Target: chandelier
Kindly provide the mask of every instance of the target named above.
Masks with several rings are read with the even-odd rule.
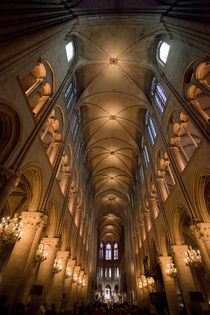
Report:
[[[62,271],[62,261],[56,258],[54,264],[53,269],[53,273],[57,273]]]
[[[40,263],[46,260],[47,258],[48,252],[46,250],[47,246],[42,243],[41,244],[40,243],[36,252],[35,258],[35,262],[36,261]]]
[[[187,266],[191,266],[197,268],[201,266],[201,258],[200,251],[198,250],[194,250],[190,245],[188,249],[185,253],[186,257],[184,260]]]
[[[66,269],[65,278],[67,279],[71,277],[72,275],[71,267],[67,267]]]
[[[155,282],[153,277],[146,277],[142,282],[142,279],[139,280],[139,288],[142,288],[140,289],[146,288],[150,285],[152,286],[154,283]]]
[[[4,244],[12,244],[20,240],[22,233],[21,229],[22,225],[22,220],[19,218],[18,217],[14,218],[7,217],[3,217],[1,220],[0,225],[0,239],[1,245]]]
[[[169,263],[171,264],[166,264],[166,271],[165,269],[167,276],[168,276],[175,279],[177,275],[177,269],[174,264],[175,263]]]

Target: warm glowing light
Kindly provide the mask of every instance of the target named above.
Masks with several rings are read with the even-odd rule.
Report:
[[[3,243],[12,244],[20,240],[22,233],[22,221],[18,218],[3,217],[1,220],[0,227],[0,242]]]
[[[176,269],[174,264],[172,263],[168,264],[166,264],[166,272],[167,276],[171,277],[172,278],[176,278],[177,274],[177,269]]]
[[[66,269],[65,278],[70,278],[72,275],[71,267],[67,267]]]
[[[189,248],[185,253],[186,257],[184,260],[186,264],[186,265],[196,267],[200,267],[201,263],[201,258],[200,251],[198,250],[194,250],[190,245]]]
[[[44,261],[47,259],[48,253],[46,249],[47,249],[47,246],[42,243],[41,244],[40,243],[36,252],[35,259],[35,260],[39,262],[40,264],[43,260]]]
[[[57,273],[62,271],[62,261],[56,258],[54,264],[53,269],[53,273]]]

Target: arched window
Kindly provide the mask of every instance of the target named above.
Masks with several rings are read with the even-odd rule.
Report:
[[[158,57],[159,61],[165,65],[167,61],[168,56],[170,49],[170,45],[168,43],[161,41],[158,45]]]
[[[161,115],[163,114],[167,100],[167,96],[164,91],[164,90],[161,85],[157,82],[156,78],[153,78],[151,90],[151,93],[154,97],[155,103]]]
[[[147,110],[146,117],[145,121],[146,123],[150,139],[152,145],[154,145],[155,140],[157,135],[156,132],[153,122],[148,111]]]
[[[100,242],[99,256],[99,259],[103,259],[104,252],[103,248],[104,246],[103,242]]]
[[[67,88],[65,92],[65,97],[67,105],[67,109],[70,111],[71,108],[76,96],[77,87],[76,82],[76,78],[75,78],[73,79],[72,79]]]
[[[144,143],[144,137],[142,137],[142,148],[144,160],[145,162],[145,166],[148,167],[149,161],[149,157],[147,148],[145,144]]]
[[[114,260],[118,260],[118,245],[116,242],[114,245]]]
[[[144,176],[143,167],[141,164],[140,169],[140,175],[142,186],[144,183]]]
[[[111,260],[112,258],[112,253],[111,252],[112,248],[110,243],[108,242],[106,245],[106,260]]]
[[[72,133],[74,142],[76,141],[78,132],[79,130],[79,126],[81,117],[80,114],[80,110],[78,110],[75,115],[72,127]]]
[[[69,63],[72,59],[74,55],[74,46],[72,41],[71,41],[65,46],[66,52],[67,60]]]

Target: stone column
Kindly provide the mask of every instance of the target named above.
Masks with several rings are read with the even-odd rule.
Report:
[[[64,311],[70,310],[72,306],[71,299],[72,301],[72,283],[74,271],[74,267],[76,263],[76,260],[70,259],[69,259],[67,263],[67,269],[68,267],[71,273],[70,277],[66,278],[64,282],[64,291],[66,295],[67,299],[66,310]]]
[[[47,217],[48,216],[44,215],[42,220],[36,231],[31,247],[28,257],[27,261],[23,274],[24,281],[20,283],[20,286],[18,290],[18,295],[19,299],[17,300],[23,300],[21,301],[26,302],[31,288],[32,283],[35,281],[36,273],[37,268],[34,268],[34,258],[38,245],[40,241],[41,234],[43,230],[47,223]],[[31,271],[34,269],[34,272]]]
[[[75,266],[74,271],[73,277],[72,288],[72,302],[71,300],[72,306],[76,301],[77,303],[78,291],[78,283],[80,268],[80,266]]]
[[[86,274],[84,274],[82,288],[82,296],[84,304],[88,303],[87,302],[87,293],[86,295],[87,289],[87,281],[88,279]]]
[[[59,148],[61,145],[61,141],[60,139],[56,141],[53,143],[53,145],[52,150],[50,154],[49,159],[52,165],[54,165],[56,160],[57,155],[59,150]]]
[[[80,302],[84,302],[82,296],[82,287],[84,274],[84,270],[80,270],[79,274],[78,283],[78,298]]]
[[[164,284],[167,300],[169,311],[170,315],[176,315],[179,313],[178,306],[178,297],[176,292],[176,288],[175,279],[170,277],[166,273],[167,264],[171,265],[170,264],[172,263],[172,258],[169,256],[159,256],[159,260],[162,274]]]
[[[142,289],[143,295],[143,304],[144,308],[149,308],[149,294],[147,286],[145,288],[143,285]],[[143,284],[146,279],[147,278],[143,275],[140,276],[142,281],[142,286]]]
[[[23,274],[26,264],[36,232],[36,231],[40,224],[43,219],[43,213],[37,212],[28,212],[24,211],[21,215],[22,219],[22,235],[20,241],[16,242],[12,252],[6,268],[2,278],[1,289],[0,288],[1,294],[7,295],[9,298],[9,305],[11,306],[17,293],[17,290],[20,284],[23,280]]]
[[[203,242],[208,253],[208,254],[210,258],[210,223],[198,223],[197,225],[199,233],[199,235]]]
[[[71,190],[70,194],[69,207],[70,212],[72,215],[73,216],[75,215],[77,203],[78,196],[76,192],[72,192]]]
[[[167,199],[168,195],[165,184],[164,178],[162,177],[157,177],[156,180],[159,186],[161,195],[163,202]]]
[[[210,259],[209,254],[210,256],[210,251],[208,251],[208,242],[209,237],[208,232],[208,226],[206,230],[205,227],[206,223],[201,223],[198,225],[204,224],[203,229],[201,229],[197,226],[191,226],[190,229],[191,233],[197,244],[199,250],[200,250],[202,262],[207,275],[209,280],[210,280]],[[206,244],[204,242],[205,240]],[[207,243],[207,246],[204,245],[206,245]]]
[[[150,210],[149,209],[145,209],[143,213],[145,222],[146,228],[149,233],[150,230],[152,225],[151,225]]]
[[[40,264],[38,272],[36,282],[34,282],[38,285],[43,285],[44,287],[42,296],[44,301],[48,292],[48,289],[53,277],[53,267],[55,259],[59,238],[44,238],[42,241],[43,243],[46,247],[46,251],[48,252],[47,259]]]
[[[185,252],[187,251],[188,247],[187,245],[172,245],[172,248],[174,252],[174,258],[175,264],[177,268],[178,273],[178,277],[183,297],[185,303],[185,307],[190,315],[190,310],[191,302],[190,298],[189,291],[196,291],[196,287],[193,278],[191,271],[189,266],[187,266],[184,260],[186,256]]]
[[[61,301],[61,297],[63,293],[64,289],[64,281],[66,270],[67,260],[69,256],[69,251],[58,251],[56,257],[56,259],[61,261],[62,269],[60,272],[54,273],[50,289],[48,293],[47,300],[48,305],[51,305],[53,302],[56,306],[56,308],[58,312],[60,311]]]
[[[185,166],[181,157],[179,149],[177,146],[170,146],[169,149],[171,151],[174,158],[177,164],[179,171],[182,172],[184,170]]]
[[[159,211],[157,204],[157,201],[155,197],[151,197],[150,199],[149,197],[149,201],[152,213],[154,219],[156,219],[157,215],[158,217]]]

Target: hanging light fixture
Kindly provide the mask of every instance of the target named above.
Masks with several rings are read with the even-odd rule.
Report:
[[[22,227],[22,220],[19,218],[18,217],[14,218],[7,217],[3,217],[1,220],[0,225],[0,241],[1,245],[12,244],[20,240],[22,233],[21,229]]]
[[[147,284],[152,286],[155,282],[153,277],[148,277],[146,278]]]
[[[35,259],[35,261],[38,261],[40,263],[46,260],[47,258],[48,252],[46,251],[47,247],[47,246],[42,243],[40,243],[36,252]]]
[[[185,253],[186,257],[184,260],[187,266],[191,266],[197,268],[199,268],[201,265],[201,258],[200,251],[198,250],[192,249],[192,248],[190,245],[188,249]]]
[[[54,264],[53,269],[53,273],[57,273],[62,271],[62,261],[56,258]]]
[[[166,272],[167,276],[168,276],[175,279],[177,276],[177,269],[174,264],[175,263],[169,263],[171,264],[166,264]]]

